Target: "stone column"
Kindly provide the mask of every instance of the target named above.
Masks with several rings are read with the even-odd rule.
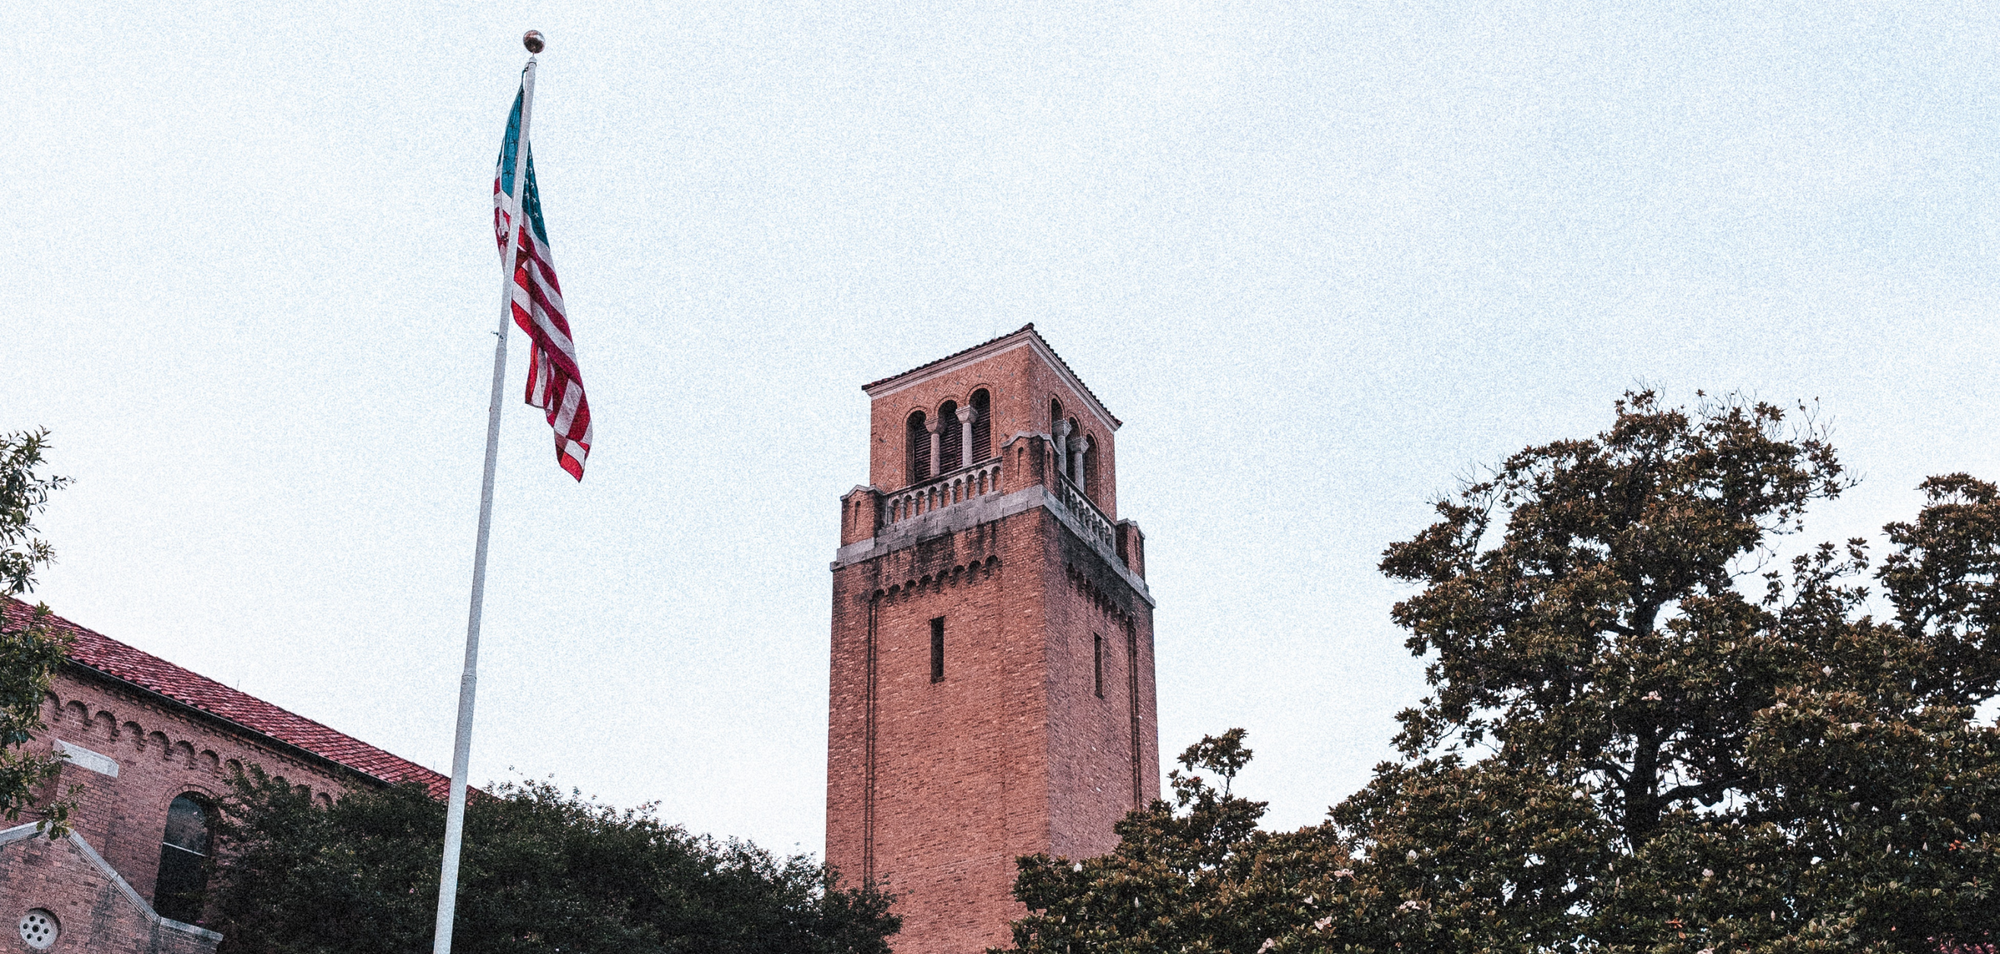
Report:
[[[969,465],[979,462],[974,459],[973,424],[976,417],[976,411],[968,405],[959,408],[956,413],[962,432],[962,465]]]
[[[925,476],[926,478],[935,477],[941,473],[941,421],[935,418],[927,420],[927,427],[930,443],[929,471]]]
[[[1055,433],[1052,445],[1053,469],[1056,473],[1067,477],[1069,469],[1070,424],[1065,420],[1059,420],[1055,425]]]

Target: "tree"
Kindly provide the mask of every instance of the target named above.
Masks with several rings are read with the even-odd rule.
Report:
[[[1885,528],[1893,551],[1876,573],[1894,618],[1870,615],[1866,544],[1818,545],[1786,561],[1774,555],[1781,538],[1801,531],[1806,508],[1849,487],[1828,438],[1806,412],[1728,398],[1672,409],[1645,391],[1618,401],[1611,428],[1593,437],[1528,448],[1437,504],[1438,521],[1385,552],[1382,571],[1419,589],[1393,609],[1435,692],[1400,717],[1400,755],[1318,826],[1287,834],[1250,833],[1231,841],[1208,896],[1229,900],[1231,929],[1208,928],[1177,942],[1203,950],[1773,951],[1935,951],[1943,944],[1989,944],[2000,929],[2000,857],[1990,813],[2000,806],[2000,728],[1973,723],[1974,710],[2000,693],[2000,489],[1963,474],[1929,479],[1918,518]],[[1069,916],[1053,933],[1084,939],[1100,916],[1080,913],[1075,899],[1111,882],[1029,880],[1061,864],[1022,865],[1031,941],[1051,910]]]
[[[1407,783],[1470,769],[1486,780],[1533,779],[1591,805],[1599,850],[1534,859],[1561,870],[1564,886],[1535,907],[1566,919],[1595,944],[1634,950],[1670,940],[1707,948],[1805,949],[1798,946],[1925,950],[1935,937],[1977,938],[1996,928],[1994,831],[1977,810],[2000,796],[2000,737],[1971,721],[1975,707],[1994,696],[2000,656],[1990,630],[2000,514],[1993,486],[1963,475],[1931,479],[1918,522],[1887,527],[1894,552],[1879,574],[1898,617],[1880,623],[1866,613],[1866,544],[1820,545],[1768,571],[1775,537],[1799,531],[1808,504],[1838,495],[1847,485],[1825,431],[1762,402],[1709,401],[1692,410],[1663,407],[1651,392],[1620,400],[1612,428],[1594,437],[1526,449],[1437,507],[1440,521],[1384,554],[1383,571],[1424,588],[1393,610],[1414,654],[1434,654],[1427,675],[1437,694],[1402,716],[1405,765],[1381,774],[1373,787],[1392,802]],[[1396,824],[1357,806],[1346,820],[1358,838]],[[1519,897],[1510,883],[1483,892],[1461,883],[1453,891],[1500,906]]]
[[[56,777],[63,761],[56,755],[24,752],[20,749],[44,726],[40,718],[52,675],[63,659],[67,643],[48,623],[50,609],[43,603],[28,608],[15,600],[33,590],[35,570],[54,561],[52,546],[38,537],[32,518],[45,509],[50,493],[66,485],[68,479],[39,473],[46,431],[0,434],[0,815],[12,823],[24,809],[37,808],[42,830],[52,838],[64,835],[77,792],[56,798],[40,798],[45,783]]]
[[[885,938],[900,926],[885,896],[872,890],[839,890],[829,870],[803,857],[779,858],[742,841],[719,842],[658,821],[649,806],[622,811],[561,791],[547,781],[504,785],[468,803],[454,944],[481,952],[743,952],[888,954]],[[252,772],[224,805],[214,927],[224,934],[224,951],[299,954],[427,950],[434,922],[445,807],[417,786],[355,792],[324,808],[280,779]]]
[[[1256,828],[1267,805],[1231,794],[1234,777],[1252,756],[1240,727],[1191,745],[1178,759],[1183,769],[1168,773],[1175,802],[1156,800],[1145,810],[1132,812],[1115,826],[1121,842],[1109,855],[1077,861],[1037,855],[1020,859],[1015,894],[1031,911],[1011,926],[1017,950],[1039,954],[1080,952],[1251,951],[1271,932],[1288,926],[1304,907],[1285,900],[1307,896],[1293,881],[1348,866],[1345,849],[1311,829],[1298,834],[1272,834]],[[1199,771],[1211,772],[1223,781],[1219,792]]]

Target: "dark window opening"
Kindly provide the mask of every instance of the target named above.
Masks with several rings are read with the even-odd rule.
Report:
[[[925,412],[916,410],[909,417],[907,423],[906,484],[915,484],[931,476],[930,465],[930,440]]]
[[[938,418],[940,426],[940,460],[939,473],[954,471],[964,465],[963,454],[963,428],[958,416],[958,404],[954,401],[946,401],[939,410]]]
[[[1089,489],[1085,484],[1079,463],[1083,457],[1082,446],[1085,437],[1075,417],[1067,421],[1069,435],[1067,445],[1064,449],[1062,472],[1076,486],[1087,495]]]
[[[944,618],[940,617],[930,620],[931,638],[931,665],[930,678],[933,683],[940,682],[944,679]]]
[[[1099,448],[1095,439],[1086,435],[1086,447],[1080,452],[1081,476],[1079,487],[1088,496],[1095,497],[1100,487],[1098,476]]]
[[[153,908],[163,917],[187,923],[197,923],[204,907],[208,873],[207,860],[210,838],[208,811],[202,803],[189,795],[181,795],[170,804],[167,823],[163,838]]]
[[[1051,435],[1055,434],[1059,424],[1063,419],[1063,408],[1059,401],[1052,398],[1050,402],[1049,431]]]
[[[970,404],[974,414],[972,425],[972,445],[969,463],[979,463],[992,457],[990,397],[988,390],[980,389],[971,394]]]
[[[1095,694],[1101,699],[1104,695],[1104,641],[1101,635],[1094,635],[1094,668]]]

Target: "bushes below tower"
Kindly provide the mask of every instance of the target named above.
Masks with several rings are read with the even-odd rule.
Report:
[[[781,858],[745,842],[695,835],[654,818],[650,806],[620,810],[563,792],[547,781],[504,785],[468,804],[454,948],[482,952],[590,951],[608,954],[694,951],[888,954],[885,938],[899,927],[887,897],[875,892],[838,890],[824,866],[803,856]],[[280,779],[244,778],[224,808],[223,856],[210,926],[222,932],[226,954],[274,952],[364,954],[429,950],[435,917],[445,807],[416,786],[352,793],[330,807],[319,806]]]

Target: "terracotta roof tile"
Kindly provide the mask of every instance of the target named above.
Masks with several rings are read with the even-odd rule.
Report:
[[[83,667],[139,687],[244,728],[388,783],[422,783],[434,797],[446,797],[450,778],[328,727],[52,614],[51,624],[72,637],[69,660]],[[19,600],[7,599],[3,609],[10,622],[22,622],[33,609]]]

